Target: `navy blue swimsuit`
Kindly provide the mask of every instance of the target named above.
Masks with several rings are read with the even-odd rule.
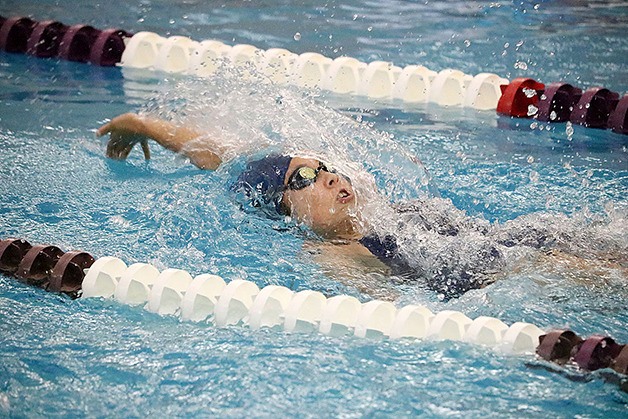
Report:
[[[426,236],[431,240],[438,240],[440,245],[414,249],[417,255],[409,254],[409,249],[402,250],[395,235],[370,233],[358,241],[390,269],[392,274],[405,280],[421,283],[441,294],[446,299],[459,296],[471,289],[480,288],[494,281],[495,274],[505,266],[503,254],[500,249],[503,245],[489,237],[488,228],[470,217],[461,217],[451,208],[437,209],[427,201],[416,202],[395,208],[397,213],[407,221],[412,220],[413,228],[419,228],[430,233]],[[472,239],[468,233],[476,234]]]

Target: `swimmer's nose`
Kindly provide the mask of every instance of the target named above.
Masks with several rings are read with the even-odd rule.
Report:
[[[323,174],[324,178],[322,179],[324,183],[327,188],[332,188],[336,186],[339,182],[339,178],[337,173],[324,172],[320,172],[319,175]]]

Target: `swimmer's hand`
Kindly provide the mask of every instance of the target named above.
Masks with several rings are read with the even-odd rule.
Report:
[[[174,152],[182,154],[189,158],[192,163],[202,169],[216,170],[222,162],[223,148],[219,142],[206,137],[201,137],[200,133],[195,130],[184,125],[176,124],[163,120],[129,113],[114,118],[108,123],[99,128],[96,133],[99,137],[110,133],[110,139],[107,146],[106,155],[111,158],[121,160],[126,159],[135,145],[140,143],[146,159],[150,159],[150,151],[148,145],[148,140],[153,140],[163,147]]]
[[[132,113],[127,113],[116,117],[106,124],[100,127],[95,134],[99,137],[110,133],[110,139],[107,145],[106,155],[110,158],[120,160],[126,159],[135,145],[140,143],[146,160],[150,159],[150,150],[148,144],[149,134],[145,122],[140,116]]]

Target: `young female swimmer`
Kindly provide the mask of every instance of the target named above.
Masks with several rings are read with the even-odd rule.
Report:
[[[471,289],[480,288],[494,281],[508,267],[512,269],[512,263],[507,264],[506,254],[510,254],[512,248],[545,250],[540,254],[548,266],[553,266],[557,257],[563,265],[579,266],[590,272],[591,265],[563,252],[568,246],[570,232],[532,228],[523,217],[503,226],[491,225],[469,217],[451,205],[435,205],[433,200],[418,201],[395,206],[395,210],[401,221],[400,225],[411,225],[428,233],[431,240],[446,241],[451,245],[441,246],[424,245],[409,258],[395,234],[379,234],[364,228],[365,220],[361,219],[355,192],[350,179],[327,167],[324,162],[297,156],[271,155],[258,160],[250,162],[233,187],[235,191],[243,193],[252,204],[292,218],[308,226],[330,244],[316,249],[324,265],[339,258],[359,266],[360,270],[394,275],[405,280],[415,280],[425,284],[445,298],[456,297]],[[97,130],[97,136],[110,135],[106,153],[109,158],[124,160],[136,144],[140,144],[146,159],[151,158],[147,140],[153,140],[168,150],[185,155],[193,164],[202,169],[216,170],[223,161],[224,147],[214,139],[202,138],[203,148],[196,145],[202,133],[166,121],[127,113],[115,118]],[[625,277],[625,261],[611,264],[611,269],[619,269]],[[471,232],[475,240],[470,241],[462,235],[462,231]]]

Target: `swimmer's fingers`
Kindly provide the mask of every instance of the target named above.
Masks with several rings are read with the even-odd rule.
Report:
[[[136,143],[132,143],[124,145],[120,151],[119,156],[120,156],[119,159],[122,160],[126,159],[132,150],[135,144]]]
[[[150,153],[150,149],[148,143],[149,142],[145,139],[140,142],[142,150],[144,154],[145,160],[149,160],[151,158]]]
[[[110,158],[120,160],[126,159],[128,156],[131,150],[137,141],[132,141],[129,137],[120,135],[114,132],[113,132],[109,141],[107,145],[106,155]]]
[[[116,140],[115,136],[112,135],[110,139],[107,144],[106,155],[109,158],[117,159],[118,157],[118,143]]]
[[[97,129],[96,134],[97,137],[100,137],[107,134],[111,132],[112,126],[111,122],[110,122],[103,125]]]

